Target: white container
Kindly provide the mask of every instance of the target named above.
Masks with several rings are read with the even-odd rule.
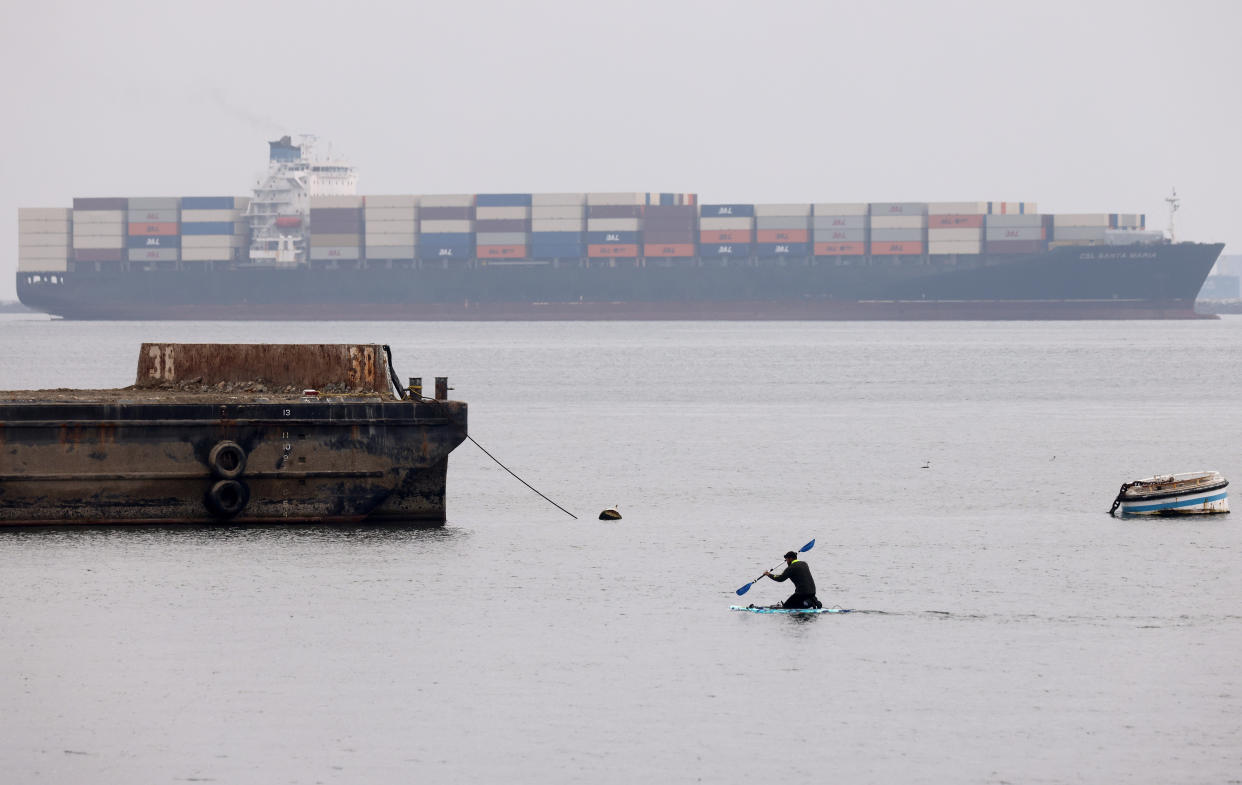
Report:
[[[359,247],[362,243],[362,236],[357,234],[347,233],[321,233],[317,234],[312,232],[310,236],[310,240],[312,247],[316,246],[323,247]]]
[[[927,212],[927,203],[919,203],[907,202],[905,203],[870,203],[870,214],[873,218],[877,216],[925,216]]]
[[[383,234],[413,234],[417,232],[418,223],[412,220],[410,221],[381,221],[367,222],[365,225],[365,234],[369,236]]]
[[[754,213],[755,217],[800,217],[810,216],[812,211],[812,204],[754,204]]]
[[[40,208],[18,207],[18,219],[19,223],[25,221],[67,221],[72,217],[73,211],[71,208]]]
[[[747,216],[709,216],[700,218],[698,227],[701,231],[746,230],[752,229],[754,225],[754,218]]]
[[[985,217],[985,227],[990,228],[1020,228],[1043,227],[1043,217],[1038,214],[1006,214],[1002,215],[992,214]]]
[[[176,223],[178,220],[178,211],[174,209],[167,209],[163,210],[149,209],[137,210],[131,209],[127,211],[127,222],[132,223]]]
[[[368,211],[372,209],[403,209],[416,208],[420,202],[420,197],[416,195],[369,195],[364,197],[365,206]]]
[[[437,195],[425,195],[420,197],[419,205],[424,208],[431,207],[472,207],[475,203],[475,196],[472,194],[441,194]]]
[[[19,232],[18,247],[72,247],[71,237],[67,232],[51,233],[37,233]]]
[[[812,228],[818,230],[836,229],[851,230],[862,230],[866,228],[867,220],[866,215],[816,215],[811,218]]]
[[[1058,229],[1064,227],[1089,227],[1108,228],[1110,223],[1109,214],[1054,214],[1053,219],[1053,226]]]
[[[589,218],[587,221],[587,231],[639,231],[641,227],[642,218]]]
[[[127,245],[126,236],[119,234],[114,236],[74,236],[73,247],[78,249],[103,250],[114,250],[125,249]]]
[[[580,232],[585,231],[586,219],[581,217],[573,218],[538,218],[532,219],[532,232]]]
[[[374,246],[368,245],[366,249],[366,258],[370,260],[409,260],[415,258],[416,250],[416,245],[412,244],[404,245],[382,246]]]
[[[932,215],[973,215],[986,214],[988,210],[988,202],[933,202],[927,204],[927,214]]]
[[[75,226],[90,224],[107,225],[123,225],[126,221],[126,211],[118,210],[74,210],[72,217]]]
[[[867,203],[815,203],[813,206],[813,215],[818,216],[865,216],[869,214],[869,207]]]
[[[417,219],[417,208],[409,207],[375,207],[367,206],[364,211],[364,220],[368,225],[379,222],[407,222],[413,224]]]
[[[586,194],[582,193],[545,193],[541,194],[532,194],[532,207],[561,206],[582,206],[586,204]]]
[[[995,226],[989,225],[985,231],[985,239],[989,241],[1036,241],[1044,239],[1044,232],[1042,226]]]
[[[310,209],[352,209],[364,207],[364,197],[360,195],[319,195],[310,197]]]
[[[530,217],[531,208],[524,206],[476,206],[475,216],[476,220],[506,220],[525,219]]]
[[[179,249],[173,248],[139,248],[139,249],[128,249],[128,260],[131,262],[166,262],[177,261],[179,258]]]
[[[242,255],[235,253],[235,248],[227,246],[220,248],[188,248],[183,246],[181,254],[181,261],[186,262],[227,261],[237,258],[242,258]]]
[[[601,205],[647,205],[647,193],[586,193],[587,204],[592,206]]]
[[[70,256],[71,246],[66,242],[54,245],[34,245],[20,244],[18,251],[19,258],[38,259],[54,259],[63,257],[67,259]]]
[[[982,253],[982,241],[938,241],[928,240],[928,254],[933,255],[962,254],[977,255]]]
[[[928,230],[928,243],[941,242],[979,242],[983,236],[983,229],[979,227],[965,227],[937,228],[933,227]]]
[[[404,233],[398,233],[394,232],[374,233],[368,232],[365,239],[367,247],[378,246],[413,246],[417,245],[417,238],[415,232],[412,231]]]
[[[466,233],[474,231],[474,221],[467,219],[422,219],[420,223],[420,233]]]
[[[925,228],[927,224],[926,216],[917,214],[913,215],[872,215],[870,222],[872,229],[910,229]]]
[[[19,219],[18,226],[19,235],[32,234],[62,234],[66,236],[71,235],[71,221],[67,218],[58,220],[41,220]]]
[[[805,230],[809,228],[810,216],[762,216],[756,218],[756,229],[761,230],[769,229],[774,230]]]
[[[528,234],[524,232],[478,232],[476,235],[476,245],[527,245],[530,239]]]
[[[180,238],[182,250],[191,249],[225,249],[244,246],[244,238],[237,235],[185,235]]]
[[[332,261],[336,260],[345,261],[352,261],[360,258],[360,248],[356,246],[348,246],[338,247],[334,246],[320,247],[311,246],[310,255],[310,259],[317,261]]]
[[[18,272],[28,272],[32,273],[45,272],[66,272],[68,268],[68,256],[51,258],[26,257],[19,254],[18,261]]]

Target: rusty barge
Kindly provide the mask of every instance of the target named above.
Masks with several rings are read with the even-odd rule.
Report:
[[[392,368],[388,347],[378,344],[192,344],[150,343],[141,345],[136,384],[119,390],[0,391],[0,525],[141,524],[411,523],[429,525],[444,524],[448,456],[467,436],[467,404],[447,399],[447,381],[438,377],[434,397],[424,398],[415,379],[403,388]]]

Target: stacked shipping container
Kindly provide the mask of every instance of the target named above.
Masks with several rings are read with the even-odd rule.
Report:
[[[928,227],[927,203],[871,203],[870,208],[870,252],[872,256],[920,255],[925,253]]]
[[[221,196],[217,197],[181,197],[181,261],[189,263],[212,262],[227,262],[243,260],[243,249],[246,245],[248,228],[242,215],[249,201],[246,197]]]
[[[755,232],[755,206],[751,204],[713,204],[699,206],[699,235],[701,256],[705,258],[724,259],[735,257],[745,258],[750,256]]]
[[[755,222],[755,256],[762,259],[769,258],[794,257],[806,258],[811,256],[810,225],[812,210],[812,204],[758,204],[754,206]]]
[[[446,265],[466,262],[475,255],[475,197],[471,194],[459,195],[430,195],[420,197],[418,254],[420,259],[427,261],[439,260]]]
[[[18,208],[18,272],[66,272],[72,251],[71,210],[66,208]]]
[[[418,239],[418,219],[419,197],[414,195],[365,196],[364,205],[365,254],[368,260],[379,260],[411,262],[416,258]]]
[[[98,270],[101,265],[118,265],[124,259],[127,242],[127,222],[128,198],[74,198],[73,203],[72,221],[73,255],[75,263],[94,264]]]
[[[530,243],[532,195],[528,193],[512,194],[479,194],[476,198],[475,216],[476,254],[478,259],[486,261],[511,260],[526,260]]]
[[[978,254],[982,252],[985,215],[988,208],[987,202],[940,202],[928,204],[928,229],[927,252],[932,255]]]
[[[180,257],[179,198],[129,198],[127,213],[127,258],[131,263],[141,263],[150,268],[174,266]]]
[[[817,203],[812,206],[812,248],[814,256],[835,257],[845,257],[860,256],[866,254],[868,205],[864,203]]]
[[[310,236],[310,261],[315,262],[356,262],[362,258],[363,244],[363,222],[364,196],[312,196],[310,200],[309,220]]]
[[[696,227],[695,207],[691,204],[662,204],[648,205],[645,210],[642,240],[643,255],[649,259],[691,259],[697,256]]]
[[[531,204],[531,234],[530,255],[533,260],[550,261],[579,259],[585,256],[586,248],[584,241],[586,228],[585,208],[586,194],[563,193],[559,194],[533,194]]]
[[[637,259],[640,255],[640,236],[643,226],[643,217],[648,198],[646,193],[589,193],[587,197],[587,258],[608,259]]]

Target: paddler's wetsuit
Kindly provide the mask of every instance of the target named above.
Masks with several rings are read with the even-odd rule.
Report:
[[[816,587],[808,565],[800,560],[794,559],[782,574],[769,576],[775,581],[782,582],[788,579],[792,580],[795,591],[783,604],[783,608],[820,608],[823,604],[816,598]]]

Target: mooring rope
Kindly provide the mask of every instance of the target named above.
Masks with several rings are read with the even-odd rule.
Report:
[[[499,466],[547,501],[576,520],[577,516],[565,509],[532,486],[520,477],[501,462],[480,444],[471,436],[467,434],[466,438],[473,443]]]

